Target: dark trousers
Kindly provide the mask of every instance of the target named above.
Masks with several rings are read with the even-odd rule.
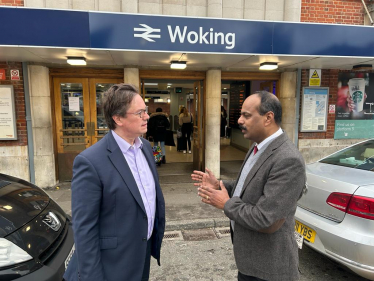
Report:
[[[147,247],[146,254],[145,262],[143,270],[143,273],[141,281],[147,281],[149,280],[150,268],[151,250],[151,238],[150,238],[147,243]]]
[[[255,277],[242,274],[243,273],[238,272],[238,281],[265,281],[265,280]]]
[[[190,123],[183,123],[181,131],[182,132],[182,136],[185,140],[186,139],[188,146],[188,150],[191,150],[191,142],[190,138],[192,129],[192,124]]]

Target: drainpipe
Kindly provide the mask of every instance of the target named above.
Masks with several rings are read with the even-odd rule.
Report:
[[[295,144],[297,148],[299,147],[298,142],[298,137],[299,121],[300,117],[299,116],[300,100],[301,84],[301,69],[299,68],[297,72],[297,76],[296,95],[296,119],[295,134],[294,138],[295,140]]]
[[[35,184],[35,178],[34,157],[34,152],[33,133],[32,128],[31,109],[30,100],[29,83],[28,68],[28,64],[26,63],[22,63],[23,70],[24,86],[25,103],[26,111],[26,122],[27,128],[28,150],[29,166],[30,178],[30,182],[34,184]]]
[[[370,14],[364,1],[365,0],[362,0],[363,5],[365,9],[371,23],[371,25],[374,25],[373,19],[372,18]]]

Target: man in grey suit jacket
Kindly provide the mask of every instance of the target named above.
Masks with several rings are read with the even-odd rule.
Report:
[[[290,281],[299,279],[298,262],[298,248],[294,236],[294,216],[297,204],[305,184],[305,165],[302,156],[280,127],[282,113],[280,101],[272,94],[262,91],[249,96],[244,102],[238,123],[245,138],[255,142],[247,154],[237,179],[233,181],[218,181],[208,168],[206,173],[195,171],[191,176],[193,180],[197,181],[198,193],[202,198],[203,202],[224,210],[225,215],[231,220],[231,225],[234,254],[238,270],[238,280],[249,280]]]
[[[63,277],[68,281],[104,281],[149,280],[150,260],[151,255],[157,259],[159,264],[161,244],[165,227],[165,206],[151,147],[148,141],[139,137],[147,132],[147,121],[149,117],[146,110],[146,105],[134,86],[127,84],[113,85],[104,95],[103,108],[106,121],[110,130],[103,139],[78,155],[74,160],[72,186],[72,210],[74,237],[76,250]]]

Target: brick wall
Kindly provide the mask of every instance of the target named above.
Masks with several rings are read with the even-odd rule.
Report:
[[[18,140],[0,140],[0,146],[23,146],[27,145],[27,138],[26,119],[25,106],[24,89],[22,67],[22,63],[16,62],[0,62],[0,69],[5,69],[6,75],[6,80],[0,80],[0,85],[13,85],[14,89],[15,100],[16,118],[17,130],[17,134]],[[10,69],[16,69],[20,71],[20,80],[11,80],[10,75]]]
[[[365,10],[361,0],[301,0],[301,22],[313,22],[324,23],[339,24],[360,25],[364,25],[364,20]],[[365,3],[370,3],[366,0]]]
[[[0,6],[24,6],[24,0],[0,0]]]

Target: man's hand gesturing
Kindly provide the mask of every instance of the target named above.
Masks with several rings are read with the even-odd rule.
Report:
[[[192,180],[198,182],[193,184],[195,185],[193,186],[202,187],[200,186],[205,186],[216,190],[220,189],[220,185],[219,182],[213,174],[207,167],[206,169],[206,173],[205,173],[201,171],[194,170],[192,174],[191,173],[191,178]]]

